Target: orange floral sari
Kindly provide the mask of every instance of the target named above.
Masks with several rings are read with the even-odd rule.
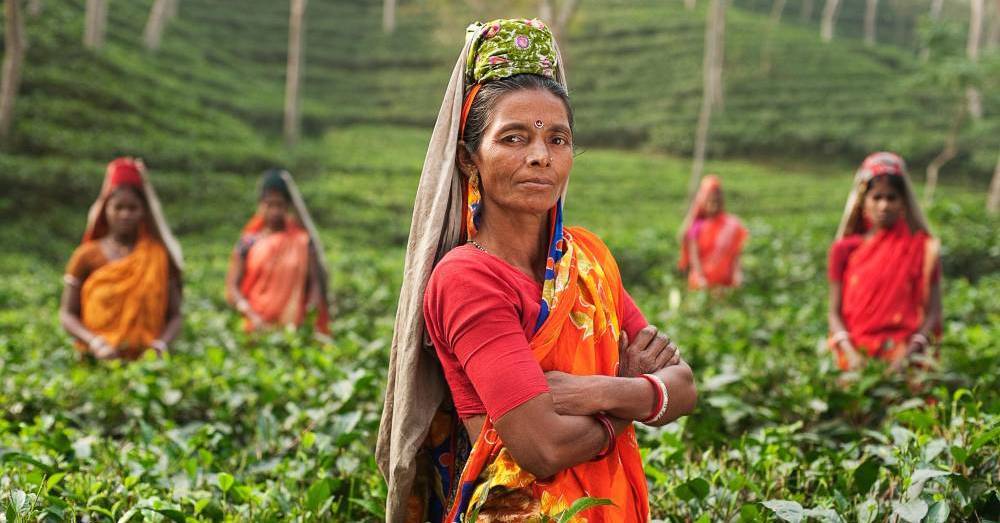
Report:
[[[579,514],[573,521],[604,522],[639,522],[648,520],[648,502],[646,482],[634,429],[630,426],[618,436],[611,453],[601,460],[583,463],[562,471],[542,481],[520,468],[504,446],[488,417],[476,440],[458,482],[455,498],[446,522],[471,521],[474,516],[480,521],[519,521],[543,515],[556,516],[579,498],[588,497],[609,499],[615,505],[594,507]],[[560,246],[561,256],[550,257],[548,271],[554,277],[546,280],[543,290],[543,311],[548,308],[547,317],[530,342],[533,353],[544,371],[556,370],[579,375],[614,375],[618,352],[621,282],[616,263],[605,245],[590,232],[577,228],[567,228]]]

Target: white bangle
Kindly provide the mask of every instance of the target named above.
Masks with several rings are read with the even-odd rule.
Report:
[[[651,418],[643,422],[646,424],[656,424],[662,419],[666,412],[669,402],[669,397],[667,389],[663,380],[658,376],[654,374],[644,374],[653,380],[652,381],[656,383],[663,397],[663,403],[658,412]]]
[[[96,351],[99,346],[103,345],[103,339],[98,335],[94,335],[88,343],[88,347],[89,347],[91,351]]]
[[[249,303],[245,298],[241,298],[236,305],[237,310],[245,315],[249,311],[250,307]]]
[[[850,340],[850,334],[845,330],[840,330],[832,335],[831,339],[835,345],[839,345],[841,342]]]

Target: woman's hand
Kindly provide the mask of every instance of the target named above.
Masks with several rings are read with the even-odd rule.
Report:
[[[655,326],[649,325],[638,333],[635,340],[630,343],[627,335],[623,330],[619,343],[619,364],[618,377],[637,377],[641,375],[655,372],[680,362],[680,351],[665,333],[659,332]]]
[[[91,352],[96,359],[102,360],[111,359],[117,356],[117,350],[109,342],[99,335],[95,335],[88,344]]]
[[[847,362],[847,367],[846,371],[855,371],[863,367],[864,359],[849,340],[842,340],[837,345]]]
[[[250,323],[253,331],[259,331],[263,329],[266,325],[265,321],[256,313],[251,310],[247,310],[246,315],[247,319]]]
[[[602,410],[596,400],[597,388],[592,376],[578,376],[558,371],[545,372],[556,413],[563,415],[573,415],[580,416],[596,414]]]
[[[700,271],[696,271],[694,276],[695,282],[695,289],[701,289],[706,288],[708,285],[707,278]]]

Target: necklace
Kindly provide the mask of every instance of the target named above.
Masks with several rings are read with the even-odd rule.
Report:
[[[485,253],[488,253],[489,251],[477,242],[471,239],[466,242],[470,244],[471,244],[479,250]]]

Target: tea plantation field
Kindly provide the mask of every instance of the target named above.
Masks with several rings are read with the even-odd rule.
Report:
[[[367,125],[331,133],[315,144],[317,172],[299,177],[327,243],[338,310],[333,344],[320,346],[305,333],[285,332],[248,340],[222,301],[222,283],[228,252],[254,201],[251,179],[218,175],[204,193],[165,202],[167,214],[178,226],[187,257],[184,335],[169,358],[126,365],[79,362],[56,320],[61,270],[75,239],[51,235],[28,218],[7,223],[24,241],[43,246],[33,252],[7,249],[0,258],[0,464],[0,512],[8,521],[63,520],[116,521],[379,520],[385,489],[372,459],[409,214],[427,132]],[[1000,344],[1000,222],[981,213],[981,195],[959,187],[945,187],[930,216],[945,245],[945,325],[940,369],[928,374],[925,391],[911,395],[902,380],[875,367],[843,386],[821,341],[825,333],[825,253],[850,182],[850,167],[715,161],[710,167],[727,181],[729,209],[745,218],[753,234],[745,257],[746,287],[719,297],[688,293],[674,267],[678,255],[673,235],[682,215],[687,161],[662,156],[596,149],[583,151],[576,160],[566,212],[569,221],[589,226],[606,239],[619,259],[627,285],[648,317],[678,340],[696,372],[702,396],[697,411],[686,420],[656,431],[641,431],[655,517],[673,521],[755,520],[808,517],[821,521],[915,521],[976,520],[997,515],[1000,423]],[[59,209],[69,229],[82,229],[85,209]],[[386,139],[398,144],[398,156],[378,154]],[[162,178],[168,189],[182,182],[169,176]],[[90,176],[95,192],[101,175]]]

